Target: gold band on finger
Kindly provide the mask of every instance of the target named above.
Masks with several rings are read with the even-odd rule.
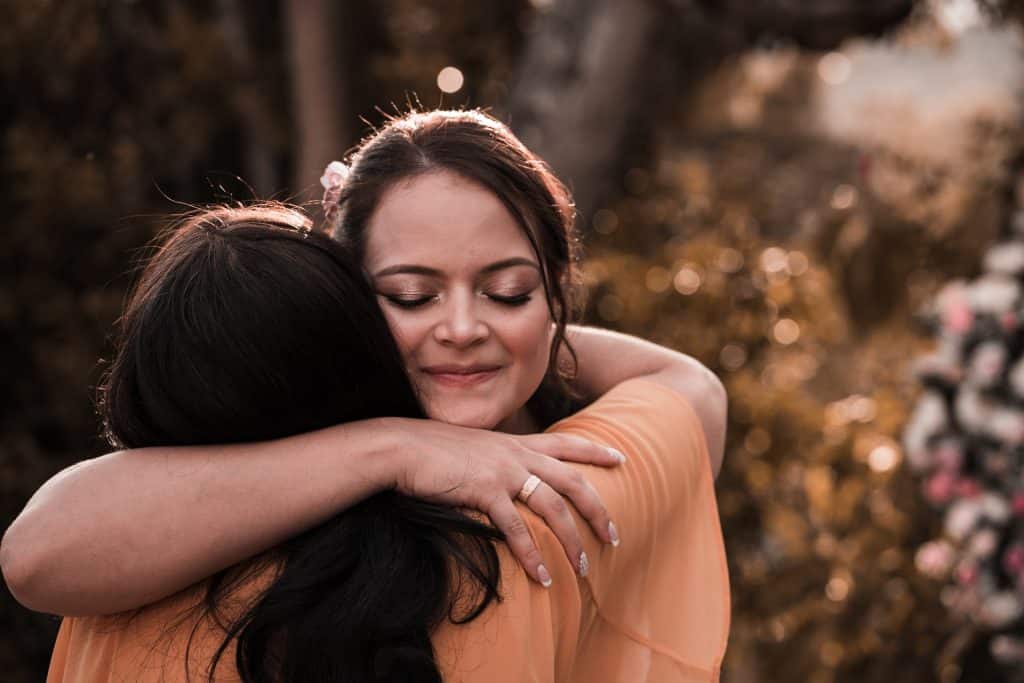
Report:
[[[541,479],[535,475],[530,475],[525,482],[516,497],[520,502],[526,503],[530,497],[541,483]]]

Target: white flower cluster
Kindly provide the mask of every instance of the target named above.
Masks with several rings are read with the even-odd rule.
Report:
[[[917,363],[916,372],[925,388],[902,435],[909,463],[922,476],[924,497],[944,514],[944,536],[922,545],[915,558],[919,572],[948,583],[941,598],[950,609],[993,631],[991,653],[1003,662],[1024,663],[1024,528],[1024,209],[1017,213],[1008,239],[990,248],[984,261],[984,274],[972,282],[953,281],[941,291],[928,315],[938,332],[938,350]]]

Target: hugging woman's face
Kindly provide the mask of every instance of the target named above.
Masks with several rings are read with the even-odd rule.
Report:
[[[386,191],[368,223],[364,264],[403,356],[409,374],[430,417],[463,426],[521,432],[531,428],[524,406],[547,372],[554,325],[543,285],[541,266],[527,236],[499,198],[479,184],[447,171],[434,171],[400,182]]]

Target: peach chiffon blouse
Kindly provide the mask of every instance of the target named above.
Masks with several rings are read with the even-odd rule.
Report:
[[[577,515],[591,567],[587,578],[577,577],[558,540],[544,522],[524,506],[519,506],[554,581],[547,589],[530,580],[504,544],[498,544],[502,568],[501,593],[505,598],[468,625],[443,624],[432,638],[444,680],[452,683],[671,682],[689,683],[718,681],[729,630],[729,589],[727,569],[710,464],[701,424],[686,399],[667,387],[644,379],[623,383],[579,413],[554,425],[550,431],[577,435],[620,450],[629,458],[624,466],[609,469],[579,465],[608,508],[622,540],[618,548],[601,543]],[[214,625],[180,617],[202,596],[202,583],[143,609],[131,619],[117,617],[64,618],[50,664],[47,682],[168,681],[207,680],[207,665],[223,634]],[[233,648],[227,649],[217,669],[216,681],[238,681]],[[185,650],[191,637],[192,646],[186,671]]]

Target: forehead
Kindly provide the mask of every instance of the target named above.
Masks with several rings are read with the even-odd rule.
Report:
[[[482,185],[449,172],[438,171],[415,177],[389,188],[382,197],[367,226],[366,268],[371,272],[399,264],[421,265],[435,268],[449,274],[474,271],[496,261],[516,257],[524,257],[536,262],[534,250],[520,225],[498,197]]]

